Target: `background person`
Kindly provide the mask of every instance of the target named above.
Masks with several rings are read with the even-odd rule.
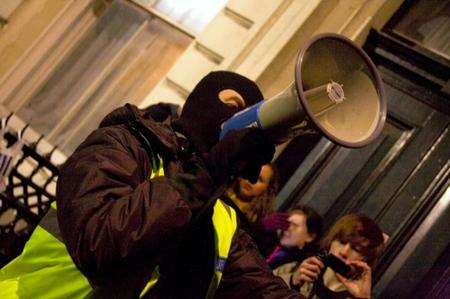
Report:
[[[240,222],[240,227],[250,235],[256,243],[261,254],[264,256],[275,246],[278,241],[278,230],[286,229],[289,225],[287,213],[274,213],[273,207],[278,188],[279,176],[275,164],[267,164],[262,167],[257,181],[253,183],[246,179],[241,177],[235,180],[222,198],[224,201],[235,209]]]
[[[292,275],[304,259],[318,252],[318,241],[320,240],[322,231],[322,219],[313,208],[301,205],[290,211],[289,223],[290,222],[289,228],[282,233],[279,244],[266,260],[271,268],[274,269],[274,274],[284,279],[288,285]]]
[[[257,222],[262,220],[266,216],[273,213],[274,202],[279,186],[279,176],[274,164],[265,164],[262,168],[257,181],[253,183],[246,179],[241,177],[238,178],[226,192],[227,197],[233,201],[233,202],[245,216],[248,221],[253,222]]]
[[[311,257],[303,261],[298,269],[292,277],[291,286],[295,286],[300,288],[300,293],[309,298],[371,298],[372,276],[372,270],[375,266],[384,248],[384,241],[382,232],[376,223],[365,215],[349,214],[339,219],[332,227],[323,240],[322,244],[324,249],[355,269],[360,272],[359,276],[353,279],[348,279],[335,272],[329,267],[325,268],[323,262],[317,257]]]

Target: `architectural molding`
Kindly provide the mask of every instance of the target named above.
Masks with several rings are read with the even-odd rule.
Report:
[[[344,1],[332,0],[270,0],[258,1],[230,0],[226,6],[213,20],[186,51],[169,72],[151,92],[141,105],[143,107],[161,100],[171,102],[184,103],[184,98],[201,78],[209,72],[220,69],[235,71],[257,81],[267,96],[280,91],[293,80],[293,67],[298,49],[313,35],[325,32],[340,33],[362,45],[371,27],[380,28],[401,4],[404,0],[348,0]],[[173,92],[173,86],[182,87],[183,92]],[[166,80],[176,84],[168,84]]]

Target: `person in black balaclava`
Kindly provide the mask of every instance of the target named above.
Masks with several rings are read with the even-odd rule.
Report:
[[[182,111],[180,118],[174,125],[175,129],[185,134],[196,151],[202,155],[214,178],[223,184],[221,180],[238,175],[253,182],[257,180],[262,165],[271,160],[274,152],[274,146],[264,135],[260,130],[248,129],[232,132],[226,136],[222,142],[218,144],[222,123],[241,110],[263,100],[263,96],[257,85],[252,81],[245,77],[235,73],[225,71],[211,72],[199,82],[188,97]]]
[[[220,127],[223,122],[231,117],[237,112],[258,102],[263,100],[263,96],[256,84],[252,81],[238,74],[224,71],[210,73],[200,81],[189,95],[183,108],[179,123],[186,134],[200,152],[205,152],[212,148],[219,140]],[[218,97],[223,90],[234,90],[239,95],[234,95],[244,101],[234,106],[226,103]]]
[[[6,282],[22,281],[5,285],[10,293],[26,293],[31,299],[46,296],[45,288],[32,285],[37,281],[52,281],[52,286],[47,290],[61,297],[148,298],[303,298],[286,287],[281,279],[274,277],[249,236],[238,227],[234,210],[221,201],[220,197],[231,179],[238,175],[255,181],[262,165],[273,159],[274,147],[261,130],[248,128],[229,132],[219,141],[220,124],[235,113],[264,98],[255,83],[240,75],[229,72],[213,72],[202,79],[189,96],[179,119],[171,123],[172,107],[163,105],[142,110],[128,104],[111,112],[75,151],[61,168],[57,186],[57,212],[58,224],[53,217],[44,220],[38,234],[34,234],[20,259],[4,268],[0,274],[7,278]],[[39,262],[39,274],[22,270]],[[42,241],[52,253],[32,247]],[[30,275],[41,275],[40,279],[21,279]],[[42,230],[46,230],[46,239],[41,241]],[[153,117],[165,122],[156,122]],[[48,267],[52,270],[40,271]]]

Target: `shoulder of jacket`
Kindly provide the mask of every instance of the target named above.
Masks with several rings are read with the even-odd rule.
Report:
[[[291,273],[294,269],[296,266],[297,262],[291,262],[289,263],[283,264],[276,268],[274,271],[276,271],[281,274],[284,273]]]

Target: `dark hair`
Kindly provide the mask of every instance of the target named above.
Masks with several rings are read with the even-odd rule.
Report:
[[[316,235],[313,241],[306,244],[303,250],[307,256],[313,255],[318,251],[319,247],[319,243],[322,236],[322,228],[323,230],[322,218],[314,209],[308,206],[304,205],[297,205],[288,212],[291,214],[301,214],[305,215],[306,219],[306,224],[307,230],[309,235]]]
[[[367,216],[359,214],[348,214],[339,219],[331,228],[323,240],[322,245],[324,249],[329,250],[332,241],[338,240],[342,243],[349,243],[354,247],[361,248],[357,250],[363,255],[368,265],[372,267],[375,266],[381,253],[384,248],[384,242],[382,232],[381,230],[375,222]]]

